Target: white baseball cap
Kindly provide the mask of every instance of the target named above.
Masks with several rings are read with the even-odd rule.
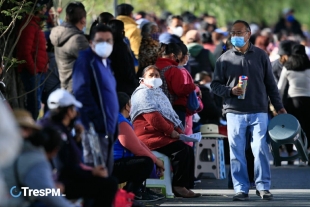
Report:
[[[59,107],[66,107],[72,105],[73,105],[76,107],[80,108],[82,107],[82,103],[76,100],[74,96],[67,91],[63,89],[57,89],[49,95],[48,101],[47,101],[49,109],[55,109]]]

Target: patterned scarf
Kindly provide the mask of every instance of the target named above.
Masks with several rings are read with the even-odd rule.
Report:
[[[145,113],[149,113],[157,111],[158,112],[165,118],[172,122],[173,123],[175,127],[179,127],[183,130],[185,129],[184,128],[181,121],[178,116],[175,112],[169,100],[165,94],[163,93],[161,88],[153,89],[155,88],[149,88],[143,84],[141,84],[134,92],[131,98],[131,108],[130,115],[132,122],[141,114]]]

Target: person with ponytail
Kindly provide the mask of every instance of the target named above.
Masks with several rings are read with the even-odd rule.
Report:
[[[288,96],[290,100],[288,102],[291,106],[288,107],[288,112],[295,116],[299,120],[301,127],[305,132],[308,139],[308,149],[310,149],[310,127],[308,119],[310,116],[310,62],[308,57],[305,51],[305,46],[301,45],[294,45],[292,48],[291,56],[289,56],[287,60],[284,64],[280,77],[278,85],[278,90],[283,91],[286,86],[287,81],[288,83]]]
[[[183,55],[181,49],[178,44],[174,43],[168,44],[161,44],[159,51],[159,57],[157,60],[155,65],[157,66],[160,72],[161,79],[163,80],[163,84],[162,88],[164,93],[169,99],[175,111],[179,117],[182,122],[183,126],[185,126],[186,110],[188,95],[196,89],[196,85],[193,83],[186,83],[185,78],[182,72],[178,67],[178,66]]]
[[[90,28],[90,33],[88,34],[91,34],[92,33],[94,28],[99,24],[102,24],[107,25],[109,21],[115,19],[113,15],[111,13],[107,12],[102,12],[92,24]]]

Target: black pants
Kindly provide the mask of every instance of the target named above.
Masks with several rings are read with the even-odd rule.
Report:
[[[172,186],[176,186],[185,187],[189,189],[193,188],[194,182],[194,152],[192,147],[186,144],[182,141],[176,141],[174,142],[162,147],[155,150],[157,151],[164,154],[170,158],[172,167],[173,169],[173,175]]]
[[[116,177],[118,179],[119,183],[127,182],[125,187],[123,188],[127,191],[135,193],[138,191],[144,181],[148,178],[149,178],[154,167],[154,163],[152,159],[150,157],[144,156],[137,156],[135,157],[128,157],[119,159],[114,161],[114,167],[112,175]]]
[[[116,179],[112,177],[105,178],[99,177],[95,177],[95,176],[88,179],[80,180],[76,180],[76,182],[72,182],[69,184],[65,185],[65,193],[67,198],[70,199],[75,199],[83,197],[83,199],[89,201],[91,200],[92,205],[88,205],[88,206],[95,207],[111,207],[115,197],[115,195],[118,189],[118,183]]]
[[[300,123],[301,127],[304,131],[306,134],[308,141],[308,147],[309,149],[310,139],[310,120],[309,122],[310,114],[310,97],[295,97],[293,98],[292,99],[292,115],[293,115],[297,118]]]

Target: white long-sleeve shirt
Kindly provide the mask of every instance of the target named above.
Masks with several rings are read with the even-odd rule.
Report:
[[[286,81],[284,80],[287,80],[289,84],[288,95],[290,97],[310,97],[310,68],[303,71],[299,71],[287,70],[284,66],[278,83],[278,88],[280,91],[282,87],[286,87],[284,85]]]

